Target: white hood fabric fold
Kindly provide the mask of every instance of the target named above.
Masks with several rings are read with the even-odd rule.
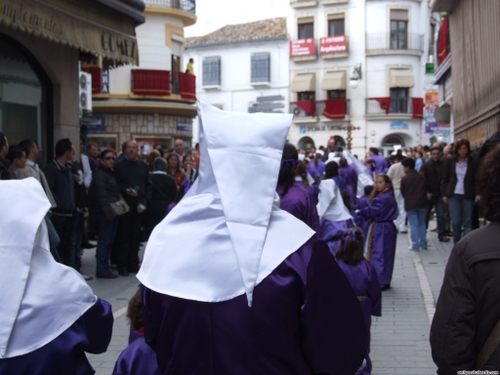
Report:
[[[308,226],[291,215],[279,209],[279,201],[275,201],[275,192],[283,147],[292,119],[292,115],[235,113],[222,111],[207,104],[198,102],[198,112],[200,127],[200,161],[199,176],[184,198],[154,230],[147,245],[142,266],[137,277],[145,286],[160,293],[186,299],[207,302],[225,301],[246,293],[249,305],[251,306],[254,288],[287,257],[305,243],[314,233]]]
[[[0,358],[8,358],[30,353],[52,341],[68,328],[96,302],[97,298],[82,277],[74,270],[56,262],[50,253],[48,235],[44,217],[51,205],[39,182],[34,177],[22,180],[0,181],[0,207],[2,214],[0,218],[0,284],[2,292],[0,296]]]

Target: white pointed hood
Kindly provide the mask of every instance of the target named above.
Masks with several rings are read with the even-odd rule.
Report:
[[[44,217],[51,205],[39,182],[33,178],[21,180],[0,181],[0,208],[2,213],[0,217],[0,285],[2,292],[0,296],[0,358],[9,358],[29,353],[52,341],[68,328],[96,302],[97,298],[82,277],[74,270],[56,262],[50,253],[48,236]]]
[[[309,227],[289,214],[280,210],[274,199],[283,146],[292,120],[292,115],[234,113],[222,111],[205,103],[198,103],[200,125],[200,160],[199,177],[184,198],[176,207],[153,231],[147,246],[142,267],[137,277],[145,286],[158,292],[182,298],[208,302],[224,301],[246,293],[250,306],[254,287],[275,269],[282,261],[306,242],[314,233]]]

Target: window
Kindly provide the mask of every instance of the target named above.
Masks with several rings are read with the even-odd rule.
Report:
[[[345,35],[345,17],[343,13],[339,14],[328,15],[328,36],[332,36]]]
[[[409,92],[409,88],[390,88],[390,95],[391,99],[390,112],[393,113],[408,113]]]
[[[298,39],[301,39],[314,38],[314,21],[313,17],[309,17],[305,18],[300,18],[298,21]]]
[[[202,85],[205,86],[221,85],[221,61],[220,57],[210,57],[204,59],[202,68],[203,72],[202,79]]]
[[[298,101],[302,101],[315,100],[315,92],[298,92],[297,95]]]
[[[260,82],[270,82],[270,54],[266,53],[261,54],[255,54],[251,56],[251,83]]]
[[[407,45],[408,33],[407,31],[408,27],[408,10],[391,10],[391,23],[390,27],[391,31],[390,38],[390,45],[391,49],[407,49]]]
[[[346,90],[327,90],[327,99],[345,99],[346,97]]]

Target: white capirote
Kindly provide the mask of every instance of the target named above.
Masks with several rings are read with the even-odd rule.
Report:
[[[44,217],[51,206],[40,183],[34,177],[21,180],[0,181],[0,270],[0,345],[0,358],[8,358],[30,353],[52,341],[68,328],[96,302],[97,298],[78,272],[73,269],[56,262],[50,252],[48,235]]]
[[[252,302],[254,288],[286,258],[304,244],[314,233],[308,226],[280,208],[275,199],[275,193],[284,143],[292,120],[292,115],[235,113],[223,111],[204,103],[198,102],[198,110],[200,129],[200,161],[199,176],[187,194],[160,224],[154,230],[147,245],[143,262],[137,278],[147,287],[157,292],[181,298],[206,302],[216,302],[228,300],[246,293],[249,306]]]
[[[319,189],[320,191],[318,197],[317,211],[319,218],[335,222],[353,219],[351,214],[344,204],[340,190],[333,179],[327,179],[320,182]]]

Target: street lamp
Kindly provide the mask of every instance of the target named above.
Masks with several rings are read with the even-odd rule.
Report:
[[[362,67],[360,62],[358,65],[354,66],[352,76],[350,77],[349,86],[351,89],[355,89],[357,88],[359,84],[359,80],[363,79],[362,78]]]

